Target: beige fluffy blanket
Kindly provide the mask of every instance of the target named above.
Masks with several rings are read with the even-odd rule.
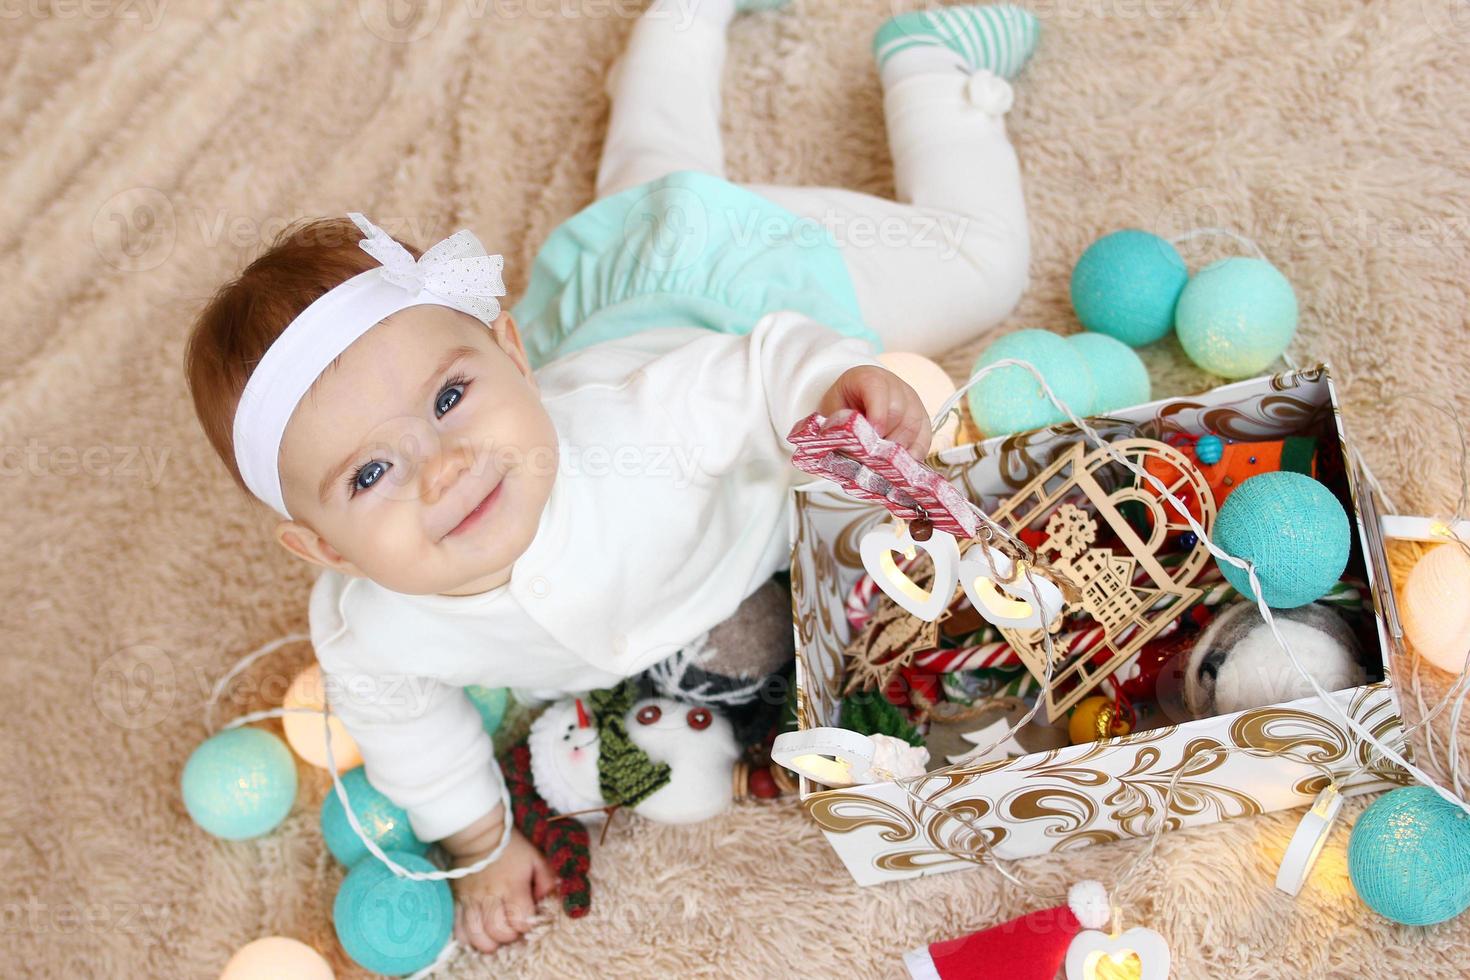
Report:
[[[181,375],[182,346],[192,310],[287,220],[354,209],[425,244],[467,225],[505,256],[512,295],[524,286],[530,256],[555,224],[587,202],[608,107],[600,83],[640,4],[622,0],[98,1],[29,0],[0,10],[0,129],[0,446],[3,450],[0,693],[0,973],[13,977],[212,977],[244,942],[272,933],[297,937],[324,951],[341,977],[359,975],[337,947],[327,912],[342,872],[324,852],[316,825],[324,774],[305,768],[298,807],[277,833],[243,844],[212,840],[188,820],[178,793],[179,771],[204,732],[199,708],[214,678],[245,650],[305,625],[310,570],[268,541],[265,512],[246,508],[197,429]],[[1099,234],[1128,225],[1174,234],[1196,224],[1229,225],[1253,236],[1296,286],[1304,307],[1297,359],[1330,358],[1342,379],[1350,431],[1406,511],[1446,510],[1456,485],[1453,428],[1406,392],[1435,392],[1469,411],[1466,319],[1470,125],[1465,114],[1470,17],[1466,0],[1037,0],[1045,38],[1018,86],[1012,129],[1024,171],[1035,243],[1032,290],[1007,325],[1074,330],[1066,289],[1072,261]],[[594,857],[595,909],[578,922],[555,915],[525,943],[493,957],[464,956],[449,972],[460,977],[896,977],[904,949],[999,922],[1040,905],[986,868],[860,891],[798,808],[750,806],[688,830],[624,824]],[[1366,910],[1349,887],[1340,832],[1298,901],[1273,891],[1274,862],[1298,816],[1288,812],[1167,835],[1130,896],[1131,915],[1169,938],[1181,977],[1448,976],[1470,973],[1470,917],[1430,930],[1395,927]],[[870,34],[900,0],[797,0],[789,12],[745,17],[734,26],[726,92],[729,173],[737,180],[832,184],[892,192]],[[1019,871],[1044,888],[1118,874],[1142,845],[1127,843],[1027,861]],[[226,705],[230,715],[273,705],[310,654],[298,645],[250,672]],[[1208,386],[1173,347],[1147,353],[1163,394]],[[986,337],[945,360],[959,375]]]

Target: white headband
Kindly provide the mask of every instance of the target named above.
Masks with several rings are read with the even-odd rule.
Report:
[[[304,309],[269,347],[251,375],[240,398],[232,427],[235,458],[244,482],[257,497],[288,519],[277,465],[281,441],[295,407],[329,364],[369,329],[391,314],[416,305],[442,305],[470,314],[490,326],[501,310],[497,297],[505,295],[502,255],[489,255],[473,233],[463,229],[433,246],[418,259],[358,212],[347,215],[368,236],[357,244],[382,265],[338,284]]]

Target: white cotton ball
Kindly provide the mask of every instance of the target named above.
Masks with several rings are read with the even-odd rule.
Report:
[[[1223,714],[1313,696],[1315,692],[1309,681],[1300,674],[1277,643],[1269,627],[1262,623],[1238,641],[1218,669],[1214,690],[1216,713]],[[1353,649],[1329,634],[1306,624],[1277,616],[1277,626],[1300,663],[1326,691],[1332,692],[1362,685],[1366,680],[1365,672],[1356,659]]]
[[[1456,675],[1462,673],[1467,654],[1470,650],[1470,557],[1458,544],[1445,544],[1432,549],[1415,564],[1404,584],[1400,611],[1404,631],[1413,649],[1435,666]]]

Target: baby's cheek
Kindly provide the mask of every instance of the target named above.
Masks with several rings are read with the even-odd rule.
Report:
[[[416,573],[427,571],[433,556],[433,542],[421,522],[406,519],[408,514],[381,513],[366,516],[351,531],[353,548],[361,557],[355,563],[371,578],[392,588],[396,585],[406,587],[413,586]],[[411,509],[408,503],[391,509],[405,511]]]

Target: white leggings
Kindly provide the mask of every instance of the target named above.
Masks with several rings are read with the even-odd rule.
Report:
[[[958,72],[915,75],[899,81],[885,93],[884,105],[898,201],[838,188],[767,185],[740,185],[831,231],[850,272],[863,317],[890,350],[907,350],[930,356],[941,354],[995,326],[1011,312],[1028,284],[1029,237],[1018,163],[1003,126],[1011,94],[1005,81],[985,71],[972,76]],[[720,125],[720,83],[726,51],[725,33],[708,20],[644,15],[633,28],[626,50],[610,71],[606,85],[613,106],[597,177],[598,199],[678,170],[694,170],[725,177]]]

